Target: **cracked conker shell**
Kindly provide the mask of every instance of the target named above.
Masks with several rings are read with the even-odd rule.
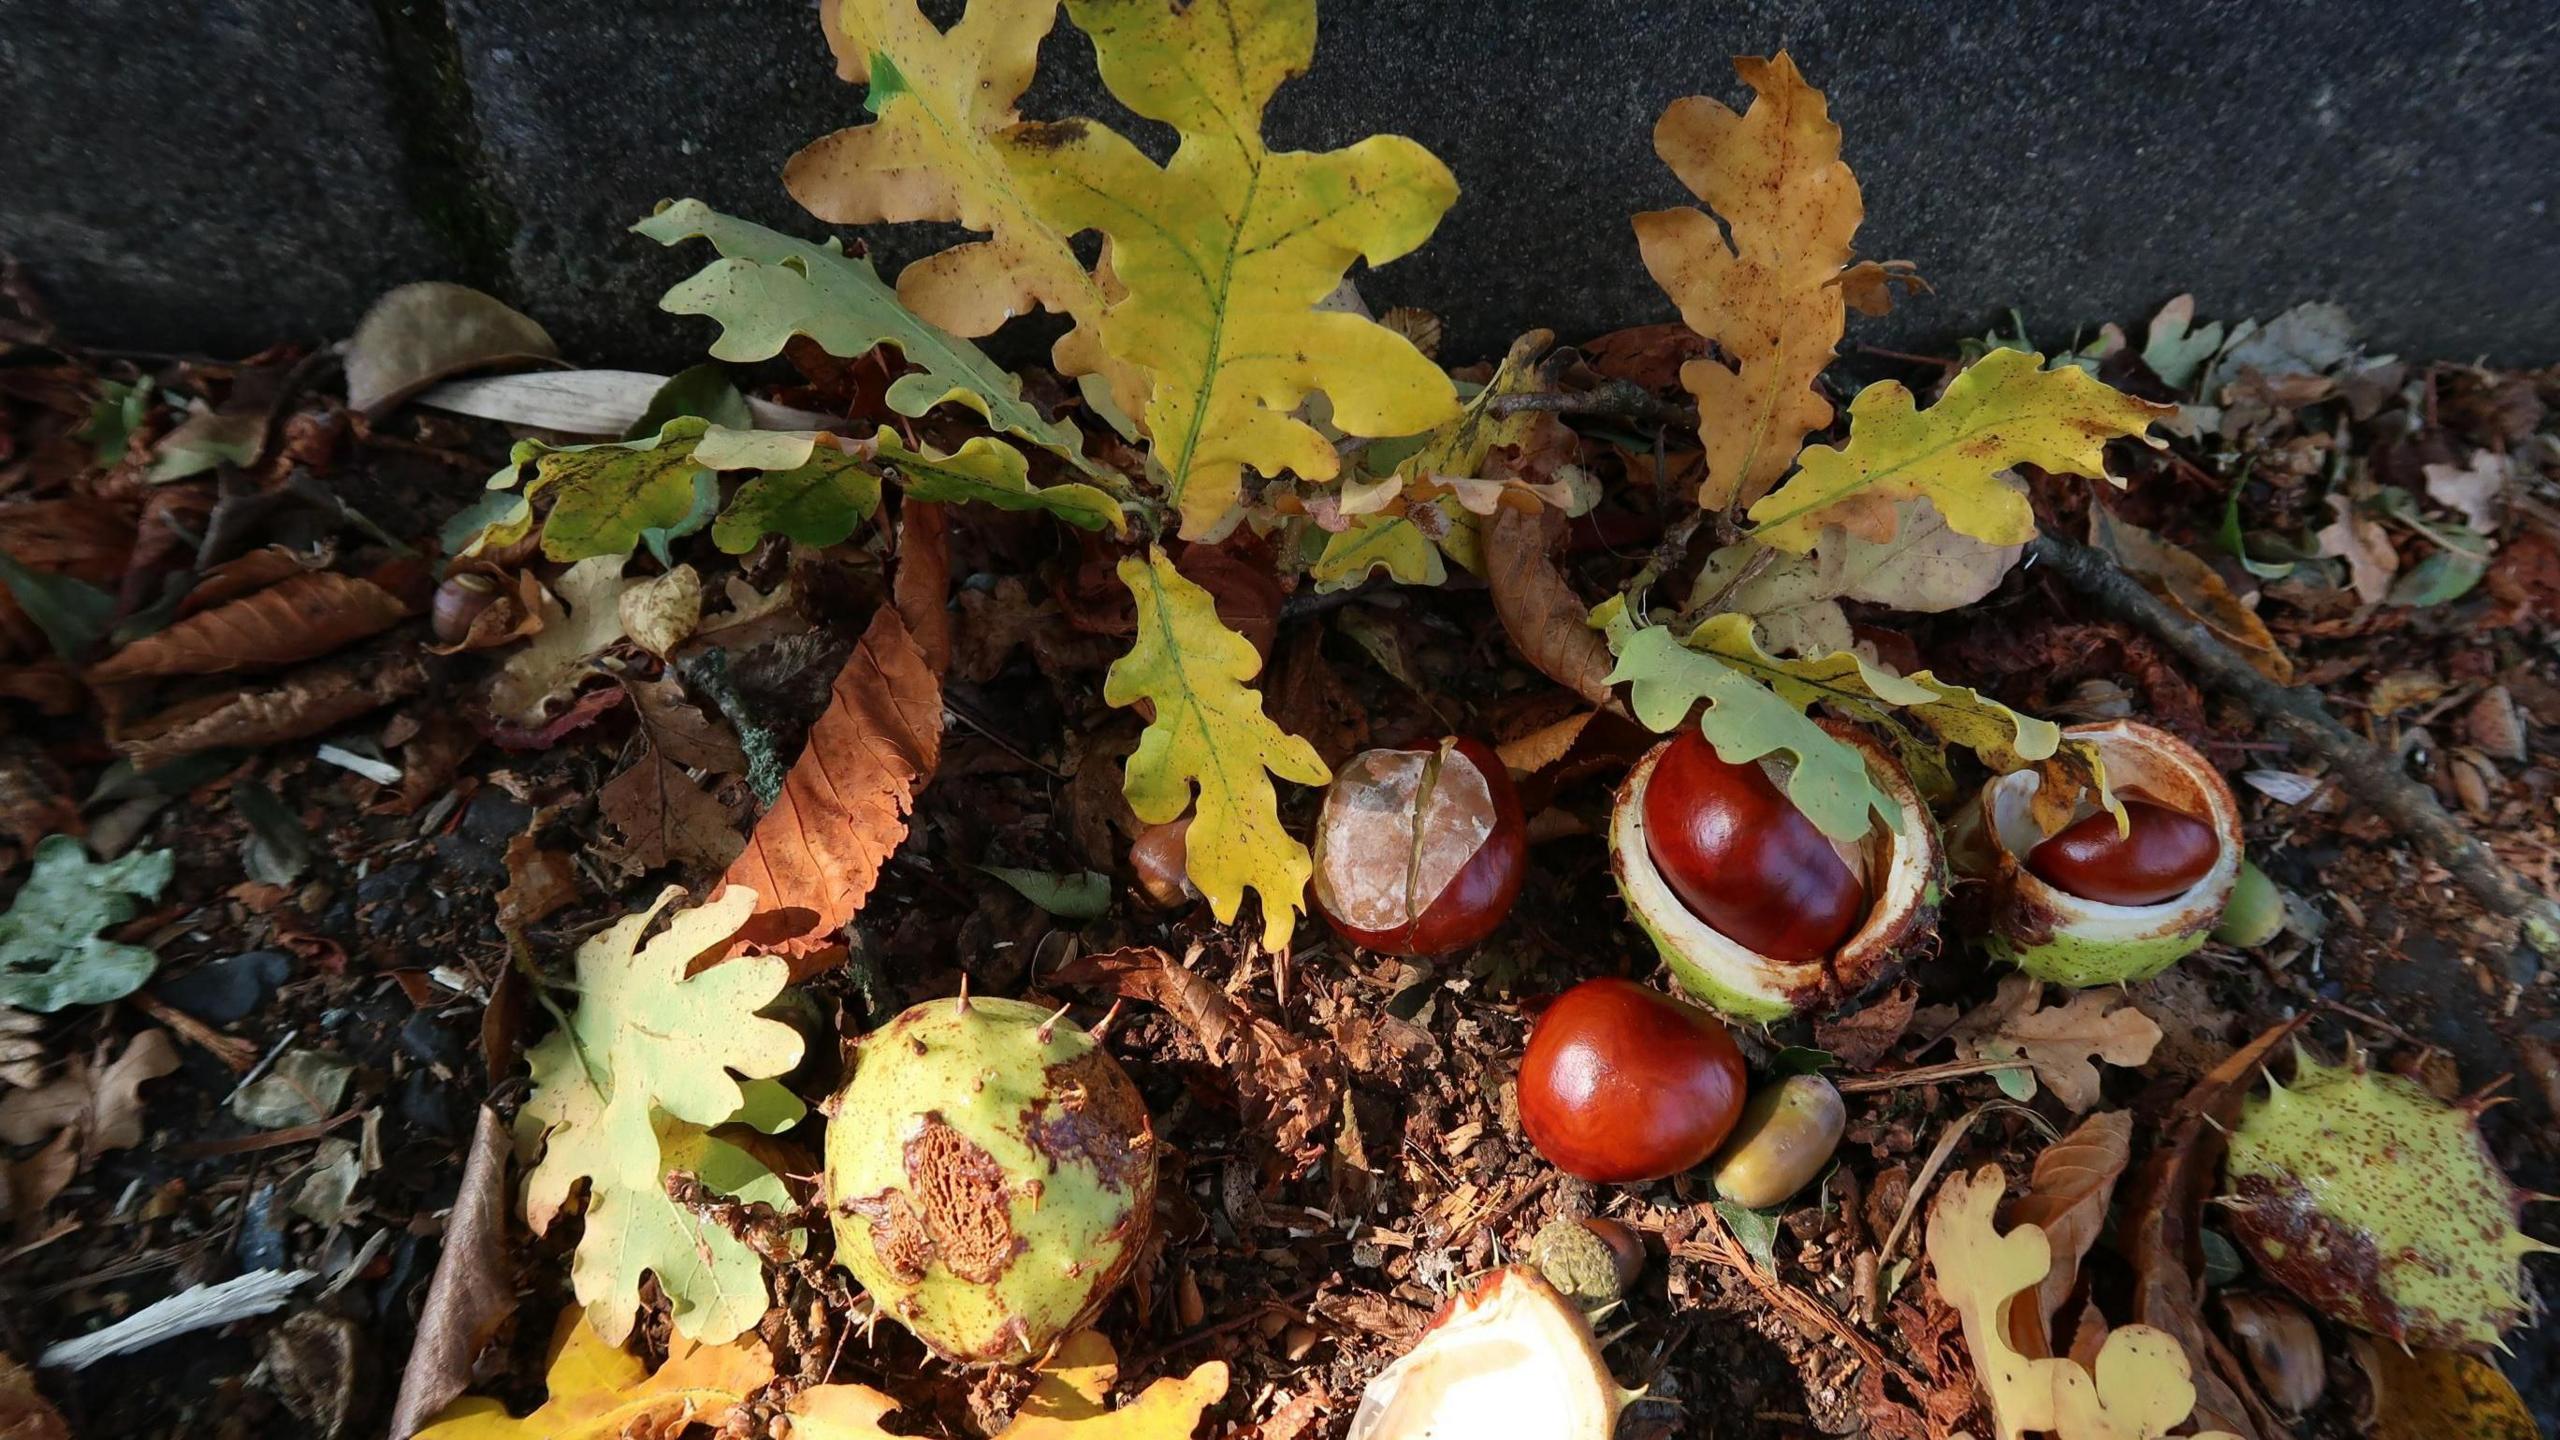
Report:
[[[825,1190],[836,1232],[836,1255],[890,1315],[945,1359],[963,1363],[1026,1363],[1089,1317],[1121,1280],[1146,1239],[1157,1178],[1150,1116],[1124,1071],[1086,1032],[1039,1006],[1001,998],[926,1001],[861,1040],[853,1075],[836,1097],[826,1137]]]
[[[1566,1172],[1595,1183],[1630,1183],[1656,1179],[1691,1168],[1707,1158],[1732,1130],[1743,1106],[1747,1080],[1742,1058],[1725,1026],[1710,1012],[1626,979],[1604,978],[1583,982],[1559,997],[1535,1022],[1521,1065],[1516,1095],[1523,1128],[1541,1154]]]
[[[1359,946],[1393,955],[1430,958],[1478,943],[1500,926],[1516,900],[1526,873],[1526,824],[1508,770],[1490,747],[1473,738],[1454,738],[1431,750],[1372,749],[1347,761],[1328,792],[1314,847],[1313,891],[1318,909],[1337,933]]]
[[[1758,761],[1738,765],[1723,760],[1700,730],[1688,727],[1672,740],[1656,764],[1643,798],[1648,852],[1663,878],[1693,913],[1724,935],[1765,956],[1792,964],[1826,957],[1856,926],[1869,904],[1866,886],[1823,833],[1778,788]]]
[[[2101,810],[2070,824],[2035,847],[2026,859],[2029,870],[2047,883],[2083,899],[2121,906],[2142,906],[2162,903],[2184,893],[2211,871],[2222,847],[2209,823],[2148,799],[2128,795],[2119,797],[2128,822],[2120,828],[2112,814]]]
[[[1609,843],[1617,887],[1683,990],[1731,1018],[1764,1023],[1833,1007],[1898,974],[1906,958],[1931,946],[1942,889],[1941,859],[1934,819],[1905,769],[1880,743],[1854,726],[1826,720],[1822,728],[1858,752],[1897,823],[1874,822],[1853,849],[1859,864],[1848,866],[1827,838],[1821,842],[1858,884],[1863,898],[1851,928],[1809,959],[1793,959],[1761,950],[1721,930],[1693,909],[1655,858],[1652,794],[1676,752],[1686,751],[1692,731],[1665,741],[1632,767],[1613,806]],[[1697,746],[1713,759],[1712,746],[1698,737]],[[1784,798],[1787,814],[1804,819]]]

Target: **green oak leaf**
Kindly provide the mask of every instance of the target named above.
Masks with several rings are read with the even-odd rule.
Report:
[[[135,992],[156,969],[157,957],[148,948],[105,939],[98,933],[133,919],[141,901],[156,900],[174,874],[172,851],[135,852],[105,863],[91,862],[79,839],[53,834],[37,843],[32,871],[8,911],[0,914],[0,1004],[47,1013],[82,1004],[104,1004]]]
[[[710,354],[721,360],[748,361],[772,358],[795,335],[805,335],[837,357],[857,357],[885,343],[921,371],[898,379],[887,393],[888,404],[903,415],[920,416],[941,403],[956,402],[976,411],[995,427],[1050,449],[1087,473],[1103,473],[1083,452],[1081,435],[1069,424],[1047,420],[1022,396],[1020,381],[974,345],[918,317],[904,307],[867,259],[846,255],[835,240],[815,245],[712,210],[698,199],[674,200],[631,228],[670,247],[692,237],[708,240],[724,257],[666,292],[660,307],[672,313],[707,315],[723,326]]]

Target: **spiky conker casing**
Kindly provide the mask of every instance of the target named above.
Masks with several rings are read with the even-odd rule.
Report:
[[[2409,1346],[2485,1349],[2529,1314],[2519,1263],[2527,1253],[2551,1249],[2516,1226],[2524,1195],[2508,1182],[2479,1134],[2474,1108],[2444,1103],[2407,1078],[2371,1072],[2359,1062],[2329,1067],[2299,1052],[2294,1080],[2250,1101],[2229,1140],[2225,1199],[2234,1232],[2261,1268],[2330,1318]]]
[[[947,1359],[970,1364],[1033,1361],[1099,1306],[1124,1275],[1145,1240],[1155,1189],[1156,1155],[1148,1112],[1124,1070],[1083,1030],[1036,1005],[1000,998],[969,998],[916,1005],[862,1039],[853,1074],[837,1097],[826,1140],[826,1192],[834,1219],[836,1255],[892,1317]]]

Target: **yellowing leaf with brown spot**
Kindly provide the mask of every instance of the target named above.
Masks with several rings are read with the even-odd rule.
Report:
[[[1187,1377],[1158,1379],[1128,1405],[1112,1411],[1106,1402],[1118,1375],[1116,1355],[1108,1339],[1088,1329],[1069,1336],[1041,1369],[1041,1377],[1015,1418],[995,1440],[1185,1440],[1193,1434],[1205,1409],[1223,1397],[1228,1385],[1228,1367],[1221,1361],[1208,1361],[1194,1368]]]
[[[1313,866],[1309,853],[1280,823],[1272,774],[1310,786],[1328,783],[1332,774],[1308,741],[1284,732],[1265,715],[1259,695],[1246,685],[1262,668],[1253,644],[1220,621],[1209,592],[1185,578],[1159,547],[1145,560],[1123,559],[1117,572],[1136,600],[1135,644],[1106,674],[1104,698],[1115,707],[1147,701],[1155,712],[1126,766],[1124,792],[1137,818],[1152,825],[1171,822],[1197,805],[1187,840],[1187,873],[1222,923],[1234,920],[1248,887],[1261,897],[1265,947],[1276,950],[1288,944]]]
[[[1158,1379],[1129,1404],[1114,1411],[1107,1402],[1118,1375],[1116,1353],[1107,1338],[1088,1329],[1068,1336],[1039,1369],[1039,1378],[1012,1420],[994,1440],[1189,1440],[1206,1409],[1223,1397],[1228,1385],[1228,1367],[1221,1361],[1204,1362],[1186,1377]],[[804,1391],[790,1402],[788,1440],[894,1440],[882,1421],[900,1407],[894,1399],[859,1385],[827,1385]]]
[[[2408,1354],[2389,1344],[2358,1337],[2355,1350],[2374,1382],[2375,1440],[2451,1440],[2534,1440],[2541,1432],[2517,1391],[2494,1364],[2464,1353],[2437,1351]]]
[[[1013,127],[1004,142],[1015,179],[1058,231],[1100,230],[1111,241],[1110,267],[1129,293],[1105,310],[1100,333],[1110,355],[1145,372],[1151,382],[1143,418],[1186,538],[1213,538],[1233,523],[1244,469],[1323,482],[1337,476],[1340,459],[1325,435],[1292,414],[1312,391],[1326,392],[1336,427],[1357,436],[1421,433],[1458,413],[1453,383],[1404,337],[1355,313],[1318,309],[1356,258],[1383,265],[1422,244],[1458,193],[1447,167],[1411,139],[1382,135],[1324,153],[1270,151],[1260,133],[1262,112],[1279,86],[1311,63],[1315,37],[1314,0],[1068,0],[1069,15],[1092,38],[1103,80],[1114,96],[1142,117],[1174,126],[1181,142],[1161,168],[1118,133],[1091,119]]]
[[[753,1392],[773,1380],[770,1354],[753,1339],[720,1346],[698,1346],[680,1336],[670,1338],[668,1359],[653,1375],[642,1360],[603,1338],[572,1309],[563,1316],[547,1377],[548,1397],[543,1405],[522,1419],[511,1417],[501,1402],[483,1397],[461,1398],[415,1434],[414,1440],[616,1440],[630,1434],[677,1434],[689,1424],[718,1427]]]
[[[1890,380],[1869,386],[1851,403],[1851,431],[1844,445],[1806,448],[1798,474],[1748,508],[1755,539],[1795,553],[1810,550],[1828,523],[1871,540],[1889,540],[1899,527],[1894,502],[1925,495],[1956,531],[1995,545],[2023,544],[2035,535],[2034,516],[2020,486],[2001,472],[2019,464],[2105,480],[2105,441],[2119,436],[2145,438],[2150,425],[2174,410],[2119,393],[2074,365],[2046,371],[2042,355],[1997,348],[1957,376],[1939,402],[1921,411],[1907,387]]]
[[[1824,99],[1783,52],[1773,58],[1738,57],[1735,70],[1758,94],[1742,115],[1713,99],[1693,96],[1673,102],[1654,128],[1655,151],[1706,205],[1639,214],[1633,221],[1645,265],[1693,330],[1715,341],[1732,366],[1704,357],[1683,364],[1680,381],[1696,396],[1708,467],[1699,500],[1710,509],[1758,500],[1787,473],[1806,434],[1830,424],[1833,408],[1813,387],[1844,332],[1845,312],[1839,279],[1864,211],[1855,177],[1839,158],[1840,134]]]
[[[784,180],[793,197],[821,219],[840,224],[927,221],[952,222],[985,235],[909,263],[896,281],[900,301],[930,322],[968,338],[990,334],[1008,319],[1038,307],[1069,316],[1077,323],[1052,350],[1059,371],[1072,375],[1108,370],[1120,405],[1133,412],[1144,403],[1144,381],[1125,367],[1107,367],[1098,330],[1107,295],[1018,182],[1005,161],[998,136],[1020,119],[1014,107],[1034,75],[1039,45],[1055,24],[1057,0],[974,0],[947,31],[926,18],[915,0],[823,0],[821,24],[844,79],[866,84],[873,122],[834,132],[802,149],[785,167]]]

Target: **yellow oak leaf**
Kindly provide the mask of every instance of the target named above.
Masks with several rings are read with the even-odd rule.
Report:
[[[1052,350],[1063,374],[1105,373],[1123,410],[1143,405],[1144,383],[1134,370],[1108,362],[1097,330],[1108,298],[1102,285],[1016,181],[1003,155],[998,136],[1019,119],[1015,106],[1035,72],[1039,45],[1055,24],[1057,0],[973,0],[949,30],[938,29],[914,0],[823,0],[821,23],[843,78],[867,85],[872,122],[835,132],[805,147],[786,164],[783,181],[795,199],[821,219],[840,224],[924,221],[952,222],[986,235],[909,263],[895,282],[901,302],[926,319],[961,336],[986,336],[1014,316],[1043,307],[1077,322]]]
[[[1151,705],[1154,714],[1126,765],[1124,792],[1138,818],[1150,824],[1172,822],[1197,803],[1187,842],[1187,873],[1222,923],[1234,920],[1247,887],[1261,895],[1265,946],[1276,950],[1288,944],[1313,866],[1308,850],[1281,826],[1271,774],[1306,785],[1327,784],[1332,774],[1307,740],[1284,732],[1263,713],[1260,696],[1246,685],[1262,666],[1253,644],[1220,621],[1209,592],[1183,576],[1159,546],[1146,560],[1122,559],[1117,572],[1137,602],[1134,646],[1106,674],[1104,696],[1112,706]]]
[[[1040,1368],[1040,1378],[1013,1420],[995,1440],[1188,1440],[1206,1408],[1222,1398],[1228,1386],[1228,1368],[1222,1361],[1203,1362],[1186,1377],[1158,1379],[1129,1404],[1115,1411],[1107,1403],[1118,1372],[1116,1355],[1108,1339],[1089,1329],[1069,1336]]]
[[[1185,538],[1213,538],[1234,524],[1244,468],[1324,482],[1338,474],[1339,457],[1325,435],[1292,413],[1312,391],[1326,393],[1337,428],[1361,437],[1414,434],[1446,421],[1459,409],[1451,381],[1403,336],[1354,313],[1318,309],[1356,257],[1381,265],[1418,247],[1458,195],[1447,166],[1407,137],[1377,135],[1330,153],[1270,151],[1260,133],[1261,114],[1280,84],[1311,63],[1315,36],[1314,0],[1068,0],[1069,15],[1093,40],[1102,77],[1112,94],[1140,116],[1171,125],[1181,137],[1170,163],[1160,167],[1124,137],[1092,119],[1013,126],[1003,142],[1016,180],[1059,231],[1099,230],[1110,240],[1110,267],[1129,293],[1106,309],[1100,330],[1107,352],[1149,376],[1143,419]]]
[[[1950,1177],[1929,1212],[1926,1248],[1942,1296],[1958,1311],[1997,1440],[2019,1440],[2030,1432],[2050,1433],[2060,1440],[2158,1440],[2189,1416],[2196,1403],[2191,1364],[2174,1338],[2152,1326],[2130,1325],[2109,1332],[2090,1369],[2069,1358],[2030,1359],[2011,1339],[2012,1300],[2041,1283],[2051,1267],[2051,1241],[2038,1225],[2021,1225],[2002,1235],[1993,1219],[2006,1187],[2000,1166]],[[2198,1435],[2194,1440],[2237,1440],[2219,1431]]]
[[[1039,1368],[1039,1377],[1012,1421],[994,1440],[1189,1440],[1205,1410],[1225,1395],[1229,1372],[1224,1362],[1204,1362],[1186,1377],[1158,1379],[1128,1405],[1112,1411],[1107,1400],[1117,1378],[1117,1357],[1108,1339],[1088,1329],[1068,1336]],[[899,1407],[894,1399],[862,1385],[827,1385],[800,1392],[788,1405],[788,1440],[894,1440],[881,1422]]]
[[[1828,523],[1870,540],[1891,540],[1899,527],[1895,502],[1925,495],[1955,531],[1995,545],[2023,544],[2036,534],[2033,513],[2019,485],[2001,472],[2020,464],[2117,483],[2104,470],[2104,443],[2112,437],[2138,437],[2158,448],[2146,431],[2175,408],[2125,396],[2074,365],[2046,371],[2041,354],[1996,348],[1956,377],[1937,404],[1920,411],[1907,387],[1889,380],[1866,387],[1850,405],[1851,431],[1845,445],[1806,448],[1797,475],[1749,507],[1753,538],[1793,553],[1810,551]]]
[[[1693,330],[1715,341],[1733,367],[1706,357],[1686,362],[1679,375],[1697,400],[1707,468],[1699,499],[1710,509],[1758,500],[1786,474],[1805,435],[1832,422],[1832,405],[1812,387],[1844,334],[1844,299],[1839,280],[1864,210],[1855,177],[1839,159],[1840,133],[1822,96],[1783,52],[1772,58],[1738,57],[1734,66],[1758,95],[1743,115],[1706,96],[1676,100],[1656,123],[1655,151],[1714,213],[1690,207],[1639,214],[1633,221],[1645,265]]]
[[[545,1404],[523,1418],[513,1418],[499,1401],[483,1397],[461,1398],[415,1434],[414,1440],[616,1440],[628,1434],[676,1434],[690,1424],[718,1427],[752,1393],[770,1382],[775,1374],[769,1353],[753,1339],[717,1346],[699,1346],[679,1336],[670,1339],[668,1359],[653,1375],[641,1359],[608,1341],[572,1310],[564,1314],[554,1338]]]

